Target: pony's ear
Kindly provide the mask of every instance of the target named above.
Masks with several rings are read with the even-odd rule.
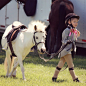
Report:
[[[37,29],[37,26],[35,24],[34,28],[36,32]]]

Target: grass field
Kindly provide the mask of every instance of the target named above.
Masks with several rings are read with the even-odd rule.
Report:
[[[30,53],[24,61],[23,60],[25,70],[25,74],[27,81],[23,81],[22,78],[22,74],[19,66],[18,65],[17,72],[17,77],[15,78],[6,78],[5,76],[6,72],[5,72],[3,63],[4,61],[5,56],[5,52],[1,50],[0,51],[0,86],[86,86],[86,57],[80,56],[75,56],[74,62],[75,66],[75,72],[77,76],[78,76],[82,83],[77,83],[72,81],[72,78],[69,73],[68,69],[67,69],[64,71],[60,72],[58,78],[56,82],[52,82],[51,77],[52,79],[53,73],[54,75],[55,68],[59,60],[57,57],[56,57],[50,61],[45,63],[44,61],[40,59],[36,53],[37,52],[33,53]],[[46,58],[48,57],[46,56],[45,56]],[[66,65],[65,63],[65,65],[64,68]]]

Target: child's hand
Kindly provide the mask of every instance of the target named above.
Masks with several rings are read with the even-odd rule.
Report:
[[[77,29],[77,37],[81,36],[80,35],[80,33]]]
[[[67,41],[68,45],[69,44],[73,42],[70,40]]]

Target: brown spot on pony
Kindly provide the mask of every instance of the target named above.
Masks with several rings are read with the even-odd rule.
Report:
[[[50,24],[46,30],[47,30],[48,34],[46,40],[47,38],[46,43],[46,47],[48,52],[49,50],[49,53],[54,53],[59,50],[60,46],[61,48],[61,43],[62,33],[65,28],[66,28],[65,21],[65,16],[69,13],[73,13],[74,12],[74,8],[73,3],[68,0],[56,0],[52,3],[51,7],[51,11],[49,15],[49,22]]]

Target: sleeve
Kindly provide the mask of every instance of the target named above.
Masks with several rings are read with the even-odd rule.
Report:
[[[62,34],[62,43],[65,44],[69,41],[68,36],[69,38],[69,32],[70,30],[69,29],[65,29]]]

